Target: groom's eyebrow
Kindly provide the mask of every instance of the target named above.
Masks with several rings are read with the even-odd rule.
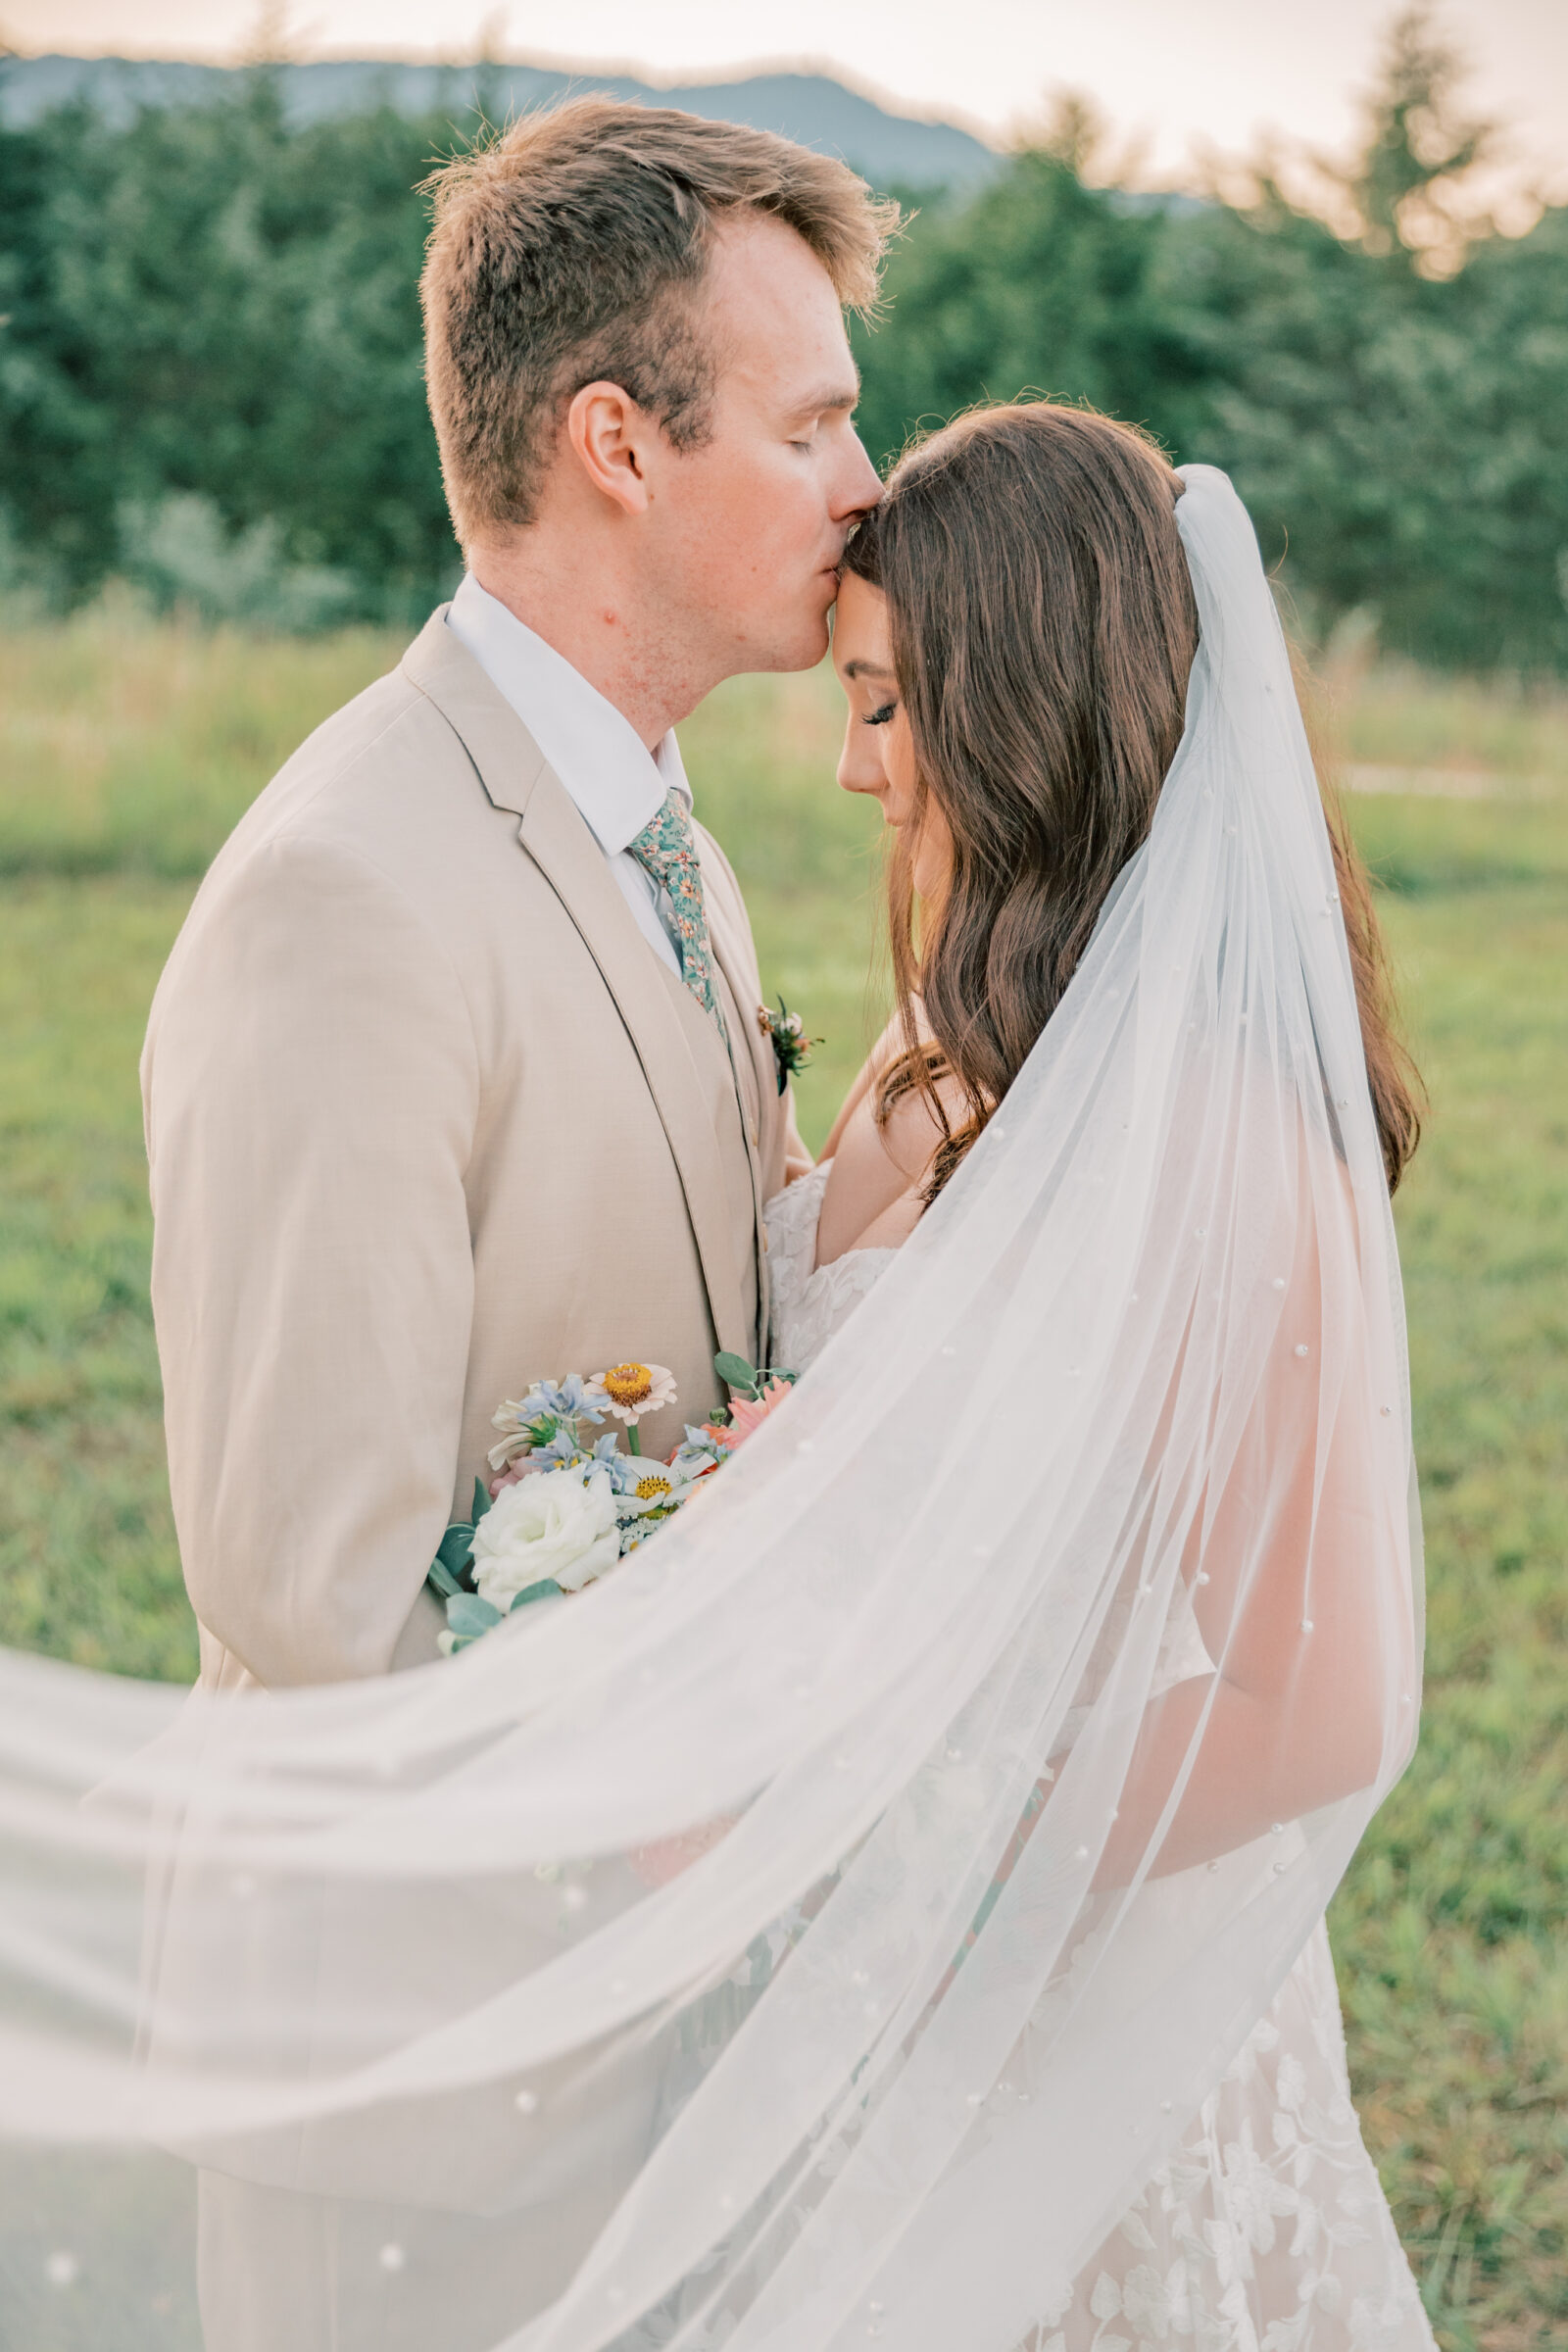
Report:
[[[860,387],[858,375],[850,379],[839,378],[823,384],[801,400],[791,414],[792,417],[802,419],[838,411],[853,412],[859,399]]]

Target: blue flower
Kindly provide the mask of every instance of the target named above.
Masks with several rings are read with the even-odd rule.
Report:
[[[501,1443],[489,1450],[491,1469],[500,1472],[523,1454],[549,1455],[552,1462],[568,1462],[573,1451],[580,1451],[581,1424],[602,1424],[610,1400],[604,1390],[593,1381],[571,1373],[559,1383],[548,1380],[536,1383],[520,1400],[507,1399],[493,1416],[493,1426],[505,1433]],[[564,1442],[571,1450],[560,1450]]]
[[[639,1465],[638,1461],[620,1449],[616,1436],[611,1432],[596,1441],[592,1449],[592,1461],[608,1471],[613,1490],[618,1496],[631,1492]]]
[[[518,1406],[507,1408],[515,1412],[519,1422],[535,1420],[548,1416],[559,1421],[583,1419],[595,1425],[603,1423],[608,1399],[603,1389],[574,1373],[559,1383],[546,1380],[535,1384]]]
[[[578,1436],[574,1422],[568,1421],[557,1427],[555,1433],[546,1443],[531,1449],[529,1463],[554,1467],[573,1467],[586,1465],[591,1460]]]
[[[694,1480],[726,1461],[730,1449],[717,1443],[704,1428],[685,1425],[685,1443],[671,1456],[670,1466],[683,1480]]]

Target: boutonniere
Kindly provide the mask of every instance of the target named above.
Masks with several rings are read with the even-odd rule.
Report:
[[[778,1094],[783,1095],[792,1077],[808,1065],[812,1048],[824,1042],[821,1038],[807,1038],[802,1016],[790,1011],[780,996],[776,1012],[763,1004],[758,1006],[757,1016],[760,1029],[771,1042],[775,1060]]]

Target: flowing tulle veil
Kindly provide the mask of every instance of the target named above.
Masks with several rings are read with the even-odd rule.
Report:
[[[305,2211],[333,2212],[332,2344],[581,2352],[609,2345],[812,2352],[877,2337],[900,2352],[1008,2352],[1051,2312],[1274,1996],[1412,1743],[1418,1702],[1419,1569],[1398,1265],[1332,858],[1287,656],[1249,519],[1222,473],[1191,466],[1177,512],[1201,619],[1184,735],[1147,844],[1127,868],[1070,989],[995,1121],[867,1302],[712,1489],[601,1585],[438,1666],[366,1686],[227,1700],[138,1687],[10,1654],[0,1659],[0,2119],[6,2179],[39,2218],[5,2245],[10,2342],[180,2343],[189,2164],[238,2200],[219,2260],[287,2269]],[[118,2331],[61,2333],[70,2299],[123,2316]]]

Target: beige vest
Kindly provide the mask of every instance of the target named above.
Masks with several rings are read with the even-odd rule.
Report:
[[[590,831],[530,736],[437,612],[398,667],[316,732],[260,797],[205,879],[158,989],[142,1066],[155,1230],[153,1285],[176,1525],[209,1682],[303,1683],[377,1673],[432,1654],[440,1619],[422,1579],[448,1518],[466,1514],[499,1402],[537,1380],[638,1356],[674,1370],[678,1406],[644,1425],[645,1450],[665,1452],[716,1401],[715,1348],[756,1358],[766,1306],[761,1202],[806,1162],[757,1017],[760,989],[746,912],[728,862],[699,827],[705,889],[732,1050],[640,933]]]

